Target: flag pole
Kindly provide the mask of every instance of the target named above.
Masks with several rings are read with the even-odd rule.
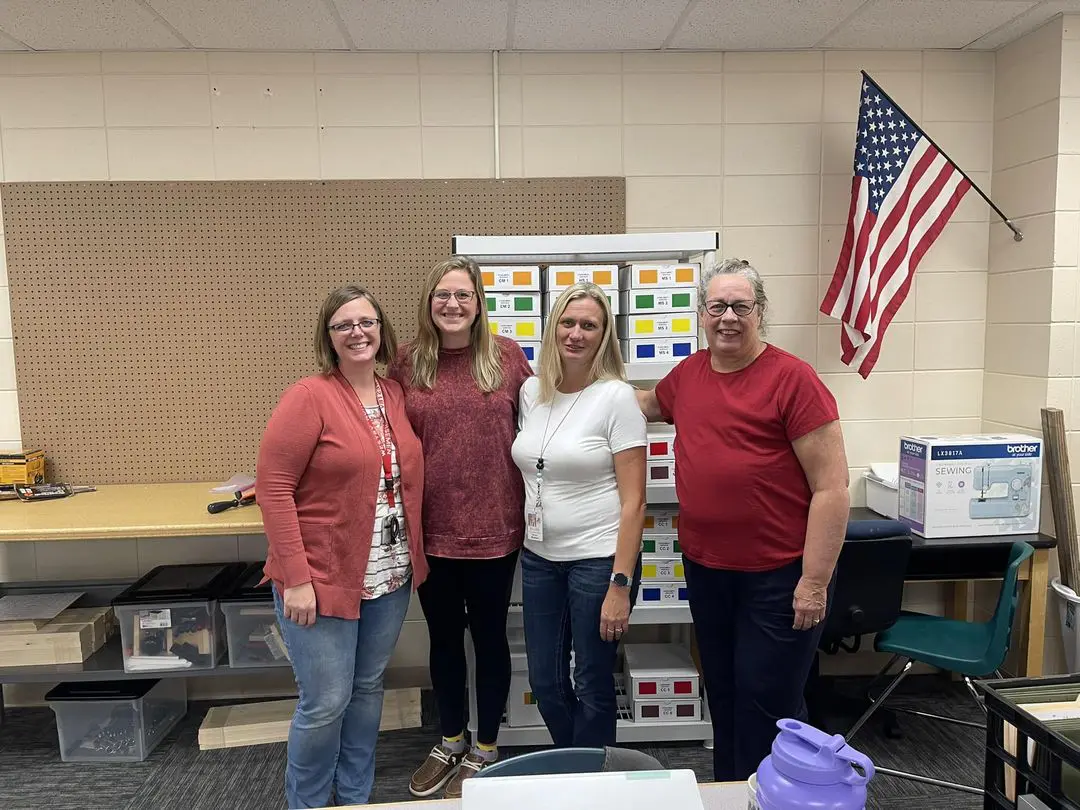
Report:
[[[912,124],[931,145],[956,167],[957,171],[961,174],[995,212],[1009,229],[1013,231],[1015,241],[1020,242],[1023,238],[1023,234],[999,208],[965,172],[959,165],[948,156],[945,152],[903,109],[866,71],[860,71],[865,80],[872,84],[877,91],[910,120]]]

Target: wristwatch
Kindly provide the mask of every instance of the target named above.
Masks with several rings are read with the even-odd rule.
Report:
[[[629,586],[630,582],[629,578],[624,573],[613,573],[610,578],[610,582],[619,587],[623,587],[624,588]]]

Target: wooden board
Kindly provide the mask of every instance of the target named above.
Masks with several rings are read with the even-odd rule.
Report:
[[[319,305],[330,290],[345,283],[361,283],[377,296],[400,339],[415,335],[419,287],[433,264],[450,254],[453,234],[616,234],[625,230],[625,180],[621,178],[542,178],[534,179],[14,183],[1,188],[23,446],[46,451],[48,480],[97,485],[223,480],[236,472],[253,472],[258,443],[268,417],[285,386],[314,371],[313,336]]]
[[[115,630],[115,619],[112,608],[107,606],[92,608],[69,608],[36,632],[0,634],[0,660],[7,666],[24,666],[53,665],[84,662],[91,654],[101,648]]]
[[[296,699],[212,707],[207,713],[200,727],[198,737],[200,750],[204,750],[286,742],[288,738],[289,726],[296,707]],[[419,727],[421,723],[421,701],[419,689],[385,690],[380,731]]]

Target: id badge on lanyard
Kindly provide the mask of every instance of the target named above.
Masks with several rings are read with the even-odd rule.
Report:
[[[526,506],[526,539],[532,542],[539,543],[543,541],[543,509],[541,497],[542,483],[543,459],[538,459],[537,464],[537,493],[535,502]]]

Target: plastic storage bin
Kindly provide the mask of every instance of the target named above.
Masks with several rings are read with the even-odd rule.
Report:
[[[45,699],[56,715],[61,758],[66,762],[112,761],[137,762],[144,760],[187,712],[186,681],[180,677],[161,680],[144,680],[62,683],[46,694]]]
[[[1080,675],[977,681],[975,686],[984,694],[987,713],[985,764],[985,808],[1018,808],[1020,797],[1033,796],[1055,810],[1080,810]]]
[[[224,618],[218,609],[218,600],[232,589],[247,566],[243,563],[202,564],[158,566],[115,598],[112,603],[122,636],[124,668],[126,672],[154,672],[183,669],[214,669],[225,648]]]
[[[218,605],[225,618],[229,664],[231,668],[287,666],[289,660],[283,637],[276,617],[271,582],[258,585],[263,576],[263,562],[257,562],[250,565],[230,593],[222,597]]]

